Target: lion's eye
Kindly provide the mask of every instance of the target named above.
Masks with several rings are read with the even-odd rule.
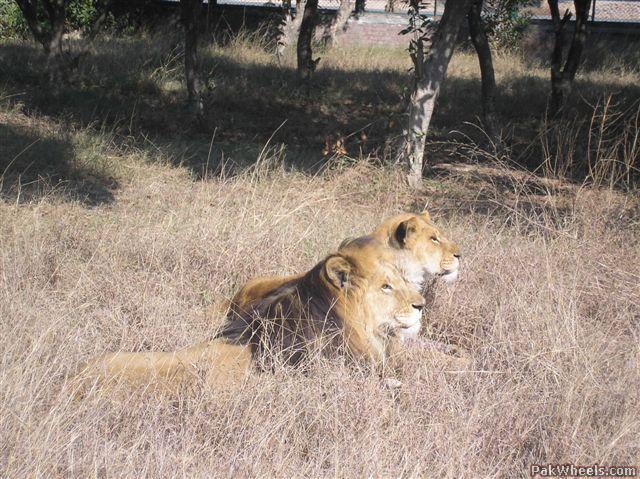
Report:
[[[382,284],[382,290],[385,292],[389,292],[393,290],[392,286],[388,284],[384,284],[383,286]]]
[[[440,242],[438,238],[436,236],[432,236],[431,239],[434,243],[439,244]]]

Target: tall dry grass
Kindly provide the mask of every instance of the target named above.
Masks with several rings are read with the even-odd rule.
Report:
[[[265,149],[262,129],[272,136],[283,112],[302,101],[297,90],[289,89],[287,71],[272,68],[272,57],[238,43],[224,50],[213,46],[210,58],[229,68],[218,72],[218,110],[227,112],[216,135],[182,134],[177,62],[173,49],[145,49],[146,41],[113,39],[95,63],[84,64],[74,85],[48,98],[27,66],[13,61],[27,54],[21,45],[2,48],[2,65],[12,68],[2,80],[0,224],[0,477],[341,476],[526,477],[530,463],[639,465],[640,444],[640,226],[637,194],[560,181],[565,152],[576,150],[571,128],[552,130],[523,119],[513,127],[515,138],[524,129],[540,148],[540,164],[549,164],[548,180],[509,167],[513,162],[458,143],[445,156],[460,162],[439,167],[419,195],[405,189],[400,173],[378,161],[341,159],[312,174],[290,166],[305,164],[297,149],[280,149],[277,136]],[[426,318],[430,336],[469,348],[475,359],[474,368],[464,373],[445,372],[419,351],[410,351],[400,391],[392,395],[374,375],[334,359],[317,362],[307,374],[287,369],[252,377],[237,390],[199,390],[195,395],[169,398],[142,392],[72,401],[64,378],[84,359],[107,350],[173,350],[210,337],[222,320],[219,306],[247,279],[258,274],[285,274],[306,270],[347,237],[369,232],[382,219],[396,212],[425,207],[463,251],[462,276],[453,288],[440,287]],[[356,109],[381,117],[398,109],[406,66],[396,51],[384,56],[336,51],[318,73],[324,89],[293,114],[305,119],[320,117],[316,132],[348,114],[355,130],[370,120]],[[496,59],[505,119],[540,107],[546,69],[501,55]],[[472,116],[474,101],[457,102],[454,95],[470,97],[478,85],[474,59],[464,54],[455,57],[440,107],[439,129]],[[637,136],[637,125],[626,122],[626,137],[612,135],[591,158],[623,158]],[[593,93],[600,83],[627,88],[637,73],[595,72],[582,77]],[[245,98],[225,96],[239,90],[264,97],[265,116],[244,124]],[[261,160],[249,168],[233,167],[247,157]],[[301,129],[297,124],[286,135],[292,143]],[[384,118],[379,131],[393,135]],[[348,89],[340,78],[354,78]]]
[[[410,195],[395,172],[363,163],[313,176],[287,171],[274,160],[232,178],[195,182],[183,169],[145,164],[132,168],[113,205],[94,208],[50,197],[22,204],[0,204],[0,308],[2,345],[0,375],[0,470],[5,477],[77,477],[344,476],[517,477],[526,475],[530,463],[562,462],[637,465],[639,442],[640,358],[638,317],[640,264],[637,206],[622,194],[574,189],[563,207],[531,209],[520,206],[540,199],[523,193],[514,199],[495,194],[491,211],[466,196],[465,178],[442,178],[430,195]],[[337,247],[342,238],[368,231],[380,220],[397,211],[420,207],[428,202],[438,223],[463,247],[463,275],[453,289],[440,288],[428,319],[433,336],[469,347],[477,362],[471,371],[454,374],[443,371],[416,350],[411,354],[399,393],[394,396],[374,376],[332,360],[316,364],[308,375],[286,369],[253,377],[236,391],[202,390],[194,397],[163,398],[138,392],[124,397],[95,396],[79,402],[72,401],[64,378],[78,362],[105,350],[176,349],[207,338],[222,320],[215,306],[252,275],[300,272]]]

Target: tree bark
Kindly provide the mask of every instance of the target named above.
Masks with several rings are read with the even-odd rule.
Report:
[[[483,25],[481,16],[483,0],[473,0],[468,15],[468,20],[470,36],[478,57],[481,74],[481,92],[482,118],[487,135],[495,144],[499,141],[497,129],[497,121],[495,104],[496,94],[496,84],[490,45]]]
[[[313,60],[312,44],[317,20],[317,14],[318,0],[307,0],[300,28],[297,47],[297,69],[299,78],[306,81],[310,79],[320,58]]]
[[[180,0],[181,13],[185,37],[185,73],[188,97],[187,105],[189,109],[194,115],[198,117],[202,116],[204,109],[202,94],[202,81],[200,75],[200,62],[198,52],[199,28],[199,22],[201,14],[202,0]]]
[[[62,38],[64,33],[64,29],[66,16],[66,2],[62,0],[45,0],[44,2],[47,13],[51,23],[51,31],[49,36],[48,43],[45,48],[50,61],[57,61],[61,59],[62,55]]]
[[[557,0],[548,0],[551,15],[554,27],[555,41],[551,57],[551,110],[554,115],[559,113],[564,107],[571,92],[586,40],[587,32],[587,25],[591,0],[574,0],[574,4],[576,15],[575,29],[570,47],[564,67],[562,65],[565,27],[571,17],[568,8],[561,19]]]
[[[98,16],[91,27],[88,31],[85,37],[87,45],[93,43],[93,42],[100,31],[105,20],[107,19],[113,0],[103,0],[96,3],[96,8],[99,12]]]
[[[307,0],[298,0],[296,3],[296,13],[293,17],[290,7],[286,9],[283,20],[280,25],[276,41],[276,55],[279,62],[281,61],[287,48],[292,44],[295,37],[299,35],[300,28],[303,17],[303,13],[305,9]]]
[[[453,53],[461,26],[469,9],[471,0],[446,1],[444,11],[425,61],[422,49],[422,42],[418,42],[418,50],[413,56],[416,80],[408,109],[408,122],[404,134],[404,140],[401,152],[401,159],[405,162],[408,169],[408,179],[411,186],[417,188],[421,183],[425,142],[436,100],[450,60]],[[419,5],[417,0],[412,0],[415,4]]]
[[[325,46],[325,51],[336,45],[337,41],[338,33],[346,30],[347,23],[354,8],[354,0],[340,0],[339,8],[324,32],[323,38]]]
[[[385,5],[384,10],[385,12],[394,13],[396,8],[396,0],[387,0],[387,2]]]
[[[34,38],[42,45],[47,57],[47,66],[51,74],[56,74],[61,69],[62,53],[62,41],[66,17],[66,9],[69,0],[40,0],[47,20],[48,26],[38,20],[38,10],[39,0],[16,0],[19,7],[25,18]]]

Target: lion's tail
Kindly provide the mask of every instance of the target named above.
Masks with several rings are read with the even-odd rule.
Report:
[[[108,385],[122,385],[132,388],[157,389],[167,392],[176,392],[185,388],[190,388],[202,382],[213,386],[243,376],[250,370],[252,358],[249,346],[228,344],[221,339],[197,344],[189,348],[172,352],[119,352],[100,355],[91,359],[79,368],[71,381],[72,390],[75,397],[80,398],[95,390],[99,390]]]

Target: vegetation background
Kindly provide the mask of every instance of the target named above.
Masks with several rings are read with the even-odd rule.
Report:
[[[546,46],[525,36],[515,49],[495,52],[499,114],[507,146],[496,151],[477,126],[480,113],[478,60],[463,47],[453,56],[428,142],[431,168],[420,191],[409,189],[393,160],[393,140],[400,136],[411,63],[405,50],[388,48],[336,47],[322,59],[310,90],[297,82],[291,56],[277,63],[267,37],[259,31],[220,36],[203,47],[204,70],[210,72],[205,125],[194,125],[185,109],[180,40],[171,24],[160,30],[100,36],[66,82],[52,86],[41,66],[43,54],[33,42],[13,38],[0,41],[0,437],[0,475],[9,477],[344,476],[523,477],[533,462],[639,466],[640,440],[640,208],[634,181],[638,155],[639,51],[632,42],[593,42],[576,82],[577,95],[563,119],[547,118],[548,68]],[[427,317],[428,335],[469,348],[476,361],[471,371],[446,372],[415,350],[408,361],[401,391],[391,395],[372,374],[337,359],[318,361],[309,374],[288,370],[252,377],[237,390],[200,390],[195,396],[166,398],[143,392],[72,401],[65,379],[83,359],[107,350],[173,350],[210,337],[223,320],[220,305],[250,276],[302,272],[337,247],[343,238],[365,233],[389,214],[426,208],[463,251],[462,275],[454,287],[439,286]]]

